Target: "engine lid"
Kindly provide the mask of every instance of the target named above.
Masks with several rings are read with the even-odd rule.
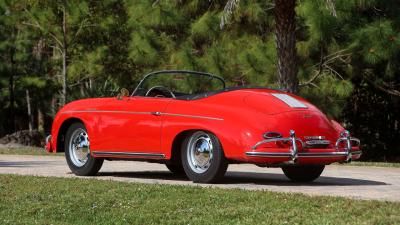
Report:
[[[316,111],[320,111],[316,107],[299,97],[288,93],[280,92],[265,92],[263,93],[253,93],[245,96],[243,100],[245,104],[255,109],[264,113],[271,114],[275,114],[290,111],[305,110]]]

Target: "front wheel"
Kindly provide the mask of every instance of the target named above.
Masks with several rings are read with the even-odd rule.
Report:
[[[325,167],[324,165],[298,165],[296,166],[292,166],[282,167],[282,169],[285,175],[291,180],[295,182],[309,182],[313,181],[319,177],[323,171]]]
[[[182,163],[185,172],[189,179],[196,183],[210,183],[215,182],[219,179],[224,176],[228,166],[228,162],[225,157],[220,143],[217,137],[209,132],[201,131],[195,131],[188,135],[184,141],[182,145],[181,155]]]
[[[85,126],[81,123],[73,123],[69,128],[66,135],[65,142],[65,154],[67,162],[69,167],[73,173],[79,176],[92,176],[96,174],[100,169],[102,165],[104,160],[95,158],[90,154],[90,146],[89,137],[86,130]]]

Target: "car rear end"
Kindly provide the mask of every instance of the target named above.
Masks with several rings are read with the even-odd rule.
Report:
[[[267,166],[292,164],[305,165],[315,164],[322,165],[330,164],[336,162],[349,162],[353,160],[359,159],[362,153],[360,149],[360,140],[354,137],[336,122],[329,119],[321,112],[317,108],[306,101],[296,96],[278,91],[268,90],[259,90],[244,97],[245,104],[261,113],[262,118],[258,117],[258,123],[264,123],[262,134],[259,128],[255,136],[257,140],[252,139],[253,143],[249,145],[245,151],[246,160],[258,164],[263,164]]]

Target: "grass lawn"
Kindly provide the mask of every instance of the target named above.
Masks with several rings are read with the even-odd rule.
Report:
[[[0,175],[0,224],[400,224],[400,203],[356,200],[334,197],[310,197],[299,194],[288,194],[263,191],[249,191],[234,189],[230,190],[213,188],[128,183],[87,179],[48,178],[11,175]]]
[[[64,155],[64,153],[55,153],[57,154],[51,153],[47,153],[44,148],[34,147],[26,147],[14,148],[1,147],[0,150],[0,154],[4,154],[23,155],[46,155],[51,156]]]
[[[400,168],[400,163],[396,163],[382,162],[368,162],[358,161],[354,161],[352,162],[347,164],[343,164],[341,165],[354,166],[367,166],[384,167],[395,167]]]

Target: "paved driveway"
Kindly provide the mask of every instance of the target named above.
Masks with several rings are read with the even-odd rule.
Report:
[[[243,164],[241,165],[230,165],[227,174],[220,184],[202,184],[199,186],[212,186],[224,188],[239,188],[251,190],[269,190],[273,191],[302,193],[310,195],[320,195],[339,196],[363,199],[371,199],[393,201],[400,202],[400,168],[361,167],[345,166],[327,166],[321,177],[314,182],[309,184],[299,184],[291,183],[283,174],[279,168],[262,168],[252,165]],[[175,176],[169,172],[163,164],[153,164],[141,162],[115,161],[105,161],[99,174],[95,179],[114,180],[130,182],[188,185],[198,185],[191,182],[184,177],[179,177]],[[7,174],[35,175],[40,176],[69,177],[76,177],[70,171],[65,161],[64,157],[56,156],[42,156],[0,155],[0,173]]]

